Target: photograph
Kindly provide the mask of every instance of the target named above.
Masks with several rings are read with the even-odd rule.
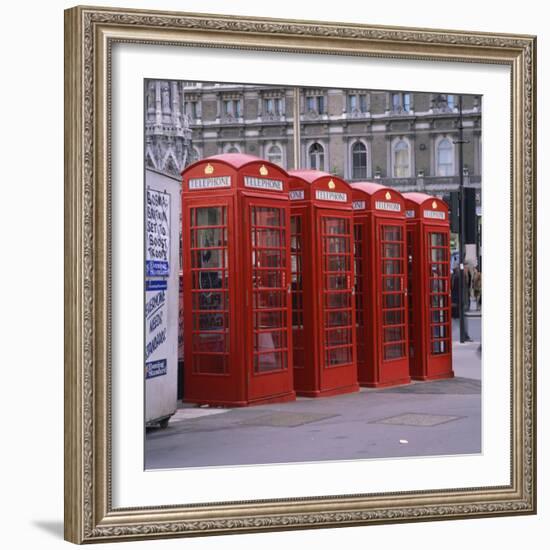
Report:
[[[145,469],[158,469],[469,454],[481,453],[482,198],[482,97],[444,90],[420,92],[147,79],[144,83],[145,303]]]

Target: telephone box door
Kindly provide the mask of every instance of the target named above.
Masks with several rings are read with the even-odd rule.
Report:
[[[451,311],[449,234],[448,230],[434,227],[426,227],[426,236],[427,256],[429,264],[428,283],[429,323],[428,342],[428,351],[430,358],[430,375],[434,376],[449,373],[449,355],[451,351],[451,326],[450,319]]]
[[[185,201],[183,213],[184,285],[192,291],[185,293],[184,313],[185,393],[188,399],[200,401],[214,395],[219,403],[239,401],[239,374],[231,357],[234,352],[232,342],[234,319],[229,305],[232,300],[232,276],[230,247],[233,199],[220,197]]]
[[[290,217],[289,208],[280,201],[275,201],[247,198],[244,213],[245,219],[243,224],[247,238],[247,253],[251,259],[247,279],[246,298],[251,314],[248,318],[247,334],[249,359],[251,367],[248,374],[249,394],[251,400],[261,399],[267,395],[275,396],[293,391],[291,351],[291,326],[290,321],[291,311],[290,278]]]
[[[409,381],[407,343],[407,304],[406,271],[407,267],[406,258],[406,228],[404,223],[393,221],[376,220],[376,228],[378,239],[378,247],[380,287],[381,291],[378,295],[378,310],[380,318],[379,346],[380,362],[381,367],[380,380],[383,385],[385,379],[397,380],[403,378],[405,383]]]
[[[318,324],[322,332],[320,340],[323,346],[322,363],[324,367],[321,371],[321,388],[325,387],[336,388],[357,385],[357,373],[355,343],[355,323],[353,262],[352,258],[353,248],[352,238],[353,222],[352,213],[323,210],[318,212],[318,235],[321,240],[320,245],[321,259],[320,263],[321,279],[319,298],[320,302],[319,312],[323,315]]]

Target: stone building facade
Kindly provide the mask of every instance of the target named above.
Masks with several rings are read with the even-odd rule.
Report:
[[[359,90],[301,88],[300,93],[300,168],[316,168],[339,175],[348,181],[376,180],[402,191],[421,191],[444,196],[459,186],[458,155],[459,98],[455,95]],[[287,169],[294,168],[294,88],[260,86],[195,83],[186,82],[183,88],[185,93],[184,108],[192,135],[191,159],[196,159],[227,152],[249,153],[275,162]],[[479,190],[481,186],[481,98],[474,96],[463,96],[464,156],[464,183]]]
[[[459,96],[451,94],[322,88],[299,88],[252,85],[152,80],[146,82],[145,115],[145,160],[148,167],[176,177],[186,165],[195,160],[217,154],[232,152],[248,153],[274,162],[286,169],[298,168],[315,168],[336,174],[348,181],[374,180],[403,192],[418,191],[436,195],[450,202],[450,193],[459,189]],[[482,105],[480,96],[464,95],[462,99],[464,185],[475,189],[477,213],[481,212],[482,137],[481,132]],[[299,162],[295,163],[294,107],[295,97],[299,98]],[[470,222],[470,226],[476,226],[477,257],[480,253],[480,217]]]

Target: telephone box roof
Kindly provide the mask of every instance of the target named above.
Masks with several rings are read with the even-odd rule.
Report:
[[[215,161],[224,163],[238,170],[244,166],[254,163],[263,163],[274,167],[283,172],[285,172],[285,170],[279,166],[262,158],[251,155],[238,153],[228,153],[226,154],[221,154],[207,157],[199,160],[185,168],[181,173],[186,172],[191,168],[201,163]]]
[[[319,179],[323,177],[338,177],[325,172],[317,170],[292,170],[288,172],[289,176],[293,176],[301,179],[310,184],[312,184]]]
[[[419,205],[421,205],[425,202],[429,200],[433,200],[437,198],[435,197],[424,193],[415,192],[411,192],[403,194],[404,198]]]
[[[363,191],[369,195],[373,195],[373,194],[382,190],[389,190],[392,192],[396,192],[396,190],[380,184],[373,182],[363,181],[365,182],[353,182],[349,184],[354,190]]]

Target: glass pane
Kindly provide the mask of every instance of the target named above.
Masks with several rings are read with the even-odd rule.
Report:
[[[388,243],[383,245],[383,257],[388,258],[400,258],[402,255],[402,245],[394,243]]]
[[[265,270],[254,270],[252,278],[252,283],[254,288],[282,288],[283,284],[283,271],[271,271],[267,269]]]
[[[199,271],[193,272],[193,289],[218,289],[223,287],[224,278],[224,272],[226,278],[228,274],[221,270],[215,270],[213,271]]]
[[[341,345],[352,344],[351,338],[352,334],[350,329],[336,329],[334,330],[326,330],[326,346],[329,347]]]
[[[383,291],[398,291],[402,290],[402,277],[383,277]]]
[[[431,241],[431,246],[443,246],[446,244],[445,241],[445,234],[443,233],[431,233],[430,237]]]
[[[325,252],[336,253],[349,253],[349,245],[350,239],[347,237],[326,237],[325,240]]]
[[[203,331],[216,331],[223,330],[227,325],[227,318],[226,314],[220,313],[200,313],[194,317],[195,321],[195,329]],[[226,321],[224,326],[224,320]]]
[[[275,352],[269,353],[255,355],[254,360],[254,366],[255,372],[267,372],[277,370],[286,369],[286,352]]]
[[[281,233],[285,234],[281,230],[267,229],[258,229],[252,232],[252,245],[255,247],[280,247],[282,242]]]
[[[224,296],[227,293],[219,292],[194,292],[193,295],[193,310],[220,310],[227,309],[228,305],[224,303]]]
[[[207,333],[195,333],[193,336],[193,350],[201,352],[226,352],[226,335],[223,333],[215,333],[211,334]]]
[[[293,284],[292,286],[293,290],[301,289],[302,285],[302,277],[301,273],[303,268],[302,267],[302,259],[301,255],[292,255],[291,258],[291,280]]]
[[[404,327],[394,327],[390,328],[384,328],[384,342],[399,341],[404,340]]]
[[[302,231],[302,220],[301,216],[291,216],[291,233],[294,234],[301,233]]]
[[[298,311],[297,311],[293,309],[292,314],[292,324],[293,328],[298,329],[303,328],[303,316],[302,312]],[[295,346],[298,345],[296,340],[293,340],[293,343]]]
[[[226,207],[203,207],[199,208],[193,209],[195,216],[194,225],[199,226],[205,226],[226,225],[227,222],[226,217]]]
[[[384,311],[384,325],[389,325],[404,324],[404,314],[403,310],[399,310],[395,311]]]
[[[274,249],[270,250],[252,250],[252,265],[255,266],[264,268],[269,267],[277,268],[280,267],[284,267],[284,257],[280,249]]]
[[[445,277],[449,275],[450,274],[449,269],[449,265],[446,263],[443,263],[439,264],[431,264],[431,276],[434,277]]]
[[[326,351],[326,366],[330,367],[331,366],[346,364],[350,363],[352,359],[352,352],[350,347],[341,348],[329,350]]]
[[[431,319],[432,323],[443,323],[448,321],[448,312],[445,308],[440,310],[432,310],[431,315]]]
[[[402,293],[397,294],[388,294],[383,296],[383,308],[394,308],[403,307],[404,302]]]
[[[333,312],[327,312],[327,326],[344,326],[351,325],[351,312],[347,311],[337,311]]]
[[[268,351],[282,348],[286,348],[287,344],[287,334],[286,330],[278,331],[255,333],[255,349],[258,351]]]
[[[268,309],[284,307],[286,306],[286,293],[280,292],[264,291],[257,292],[257,291],[253,293],[253,307],[256,309]]]
[[[430,282],[430,287],[432,292],[444,292],[442,293],[448,292],[448,280],[446,279],[431,279]]]
[[[403,274],[403,265],[402,261],[398,260],[384,260],[383,263],[383,274]]]
[[[437,338],[444,338],[448,336],[448,326],[446,325],[435,325],[437,326],[432,326],[431,333],[432,338],[436,339]]]
[[[345,256],[328,255],[326,258],[326,271],[349,271],[350,267],[350,256]]]
[[[280,227],[282,224],[282,210],[278,208],[258,207],[252,207],[253,222],[251,222],[255,225],[264,226],[273,226]]]
[[[432,342],[432,354],[440,354],[447,353],[449,348],[448,340],[441,340],[443,341],[438,341]]]
[[[266,312],[260,311],[255,314],[256,318],[255,328],[258,329],[281,328],[286,324],[286,311],[272,311]]]
[[[329,290],[343,290],[347,289],[347,275],[328,275],[326,278],[326,288]]]
[[[382,239],[386,241],[402,241],[402,231],[400,227],[396,226],[384,226],[382,232],[383,234]]]
[[[448,296],[446,295],[435,295],[431,296],[431,307],[434,308],[446,308],[448,305]]]
[[[337,293],[330,293],[326,294],[326,308],[346,308],[351,307],[351,294],[348,292],[339,292]]]
[[[440,262],[445,260],[445,249],[437,248],[435,248],[431,250],[431,260],[434,262]]]
[[[384,359],[395,359],[403,357],[405,354],[405,348],[404,344],[391,344],[384,346]]]
[[[227,267],[227,251],[224,249],[204,249],[206,250],[192,251],[192,267],[202,267],[206,268],[219,267]]]
[[[337,218],[323,218],[323,229],[325,234],[347,234],[348,232],[349,223],[347,219]]]

